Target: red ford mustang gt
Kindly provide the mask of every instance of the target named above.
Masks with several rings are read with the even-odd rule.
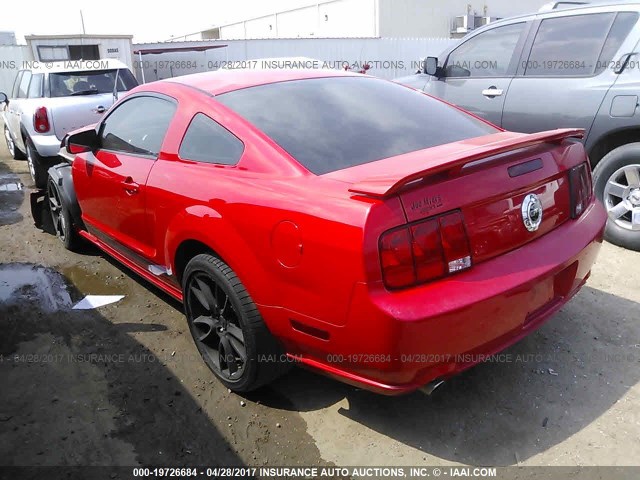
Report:
[[[382,393],[395,394],[433,386],[526,336],[570,299],[586,281],[601,244],[606,215],[592,195],[590,167],[580,141],[581,130],[565,129],[533,134],[509,133],[450,105],[409,88],[365,75],[318,70],[310,71],[229,71],[198,74],[142,85],[120,100],[97,126],[81,130],[64,139],[71,164],[52,168],[47,194],[58,235],[70,248],[81,235],[184,304],[189,327],[203,359],[223,384],[236,391],[248,391],[270,382],[294,360],[344,381]]]

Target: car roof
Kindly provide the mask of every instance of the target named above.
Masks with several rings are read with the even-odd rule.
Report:
[[[127,65],[120,61],[115,59],[101,59],[97,60],[71,60],[51,62],[42,62],[44,61],[34,62],[33,68],[26,68],[33,73],[52,73],[75,72],[79,72],[97,70],[128,69]]]
[[[492,22],[478,29],[472,31],[472,33],[480,32],[502,24],[511,23],[515,20],[524,20],[536,18],[538,16],[551,17],[555,15],[564,16],[569,12],[579,14],[583,13],[587,15],[591,11],[609,11],[613,12],[618,11],[626,7],[631,7],[640,10],[640,0],[603,0],[601,1],[595,1],[583,4],[547,10],[544,7],[536,12],[509,17]]]
[[[190,86],[206,92],[212,95],[218,95],[232,91],[255,86],[296,80],[332,77],[363,77],[359,73],[328,69],[303,69],[251,70],[247,69],[231,70],[221,70],[199,73],[162,80],[158,82],[178,83]]]

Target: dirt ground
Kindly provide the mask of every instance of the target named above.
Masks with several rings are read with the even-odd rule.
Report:
[[[640,465],[640,254],[605,244],[586,288],[537,332],[506,351],[506,361],[483,364],[448,382],[430,397],[419,393],[393,398],[372,394],[297,368],[271,386],[244,397],[229,392],[218,383],[197,355],[179,304],[89,246],[80,253],[68,253],[56,238],[35,227],[31,209],[38,203],[24,161],[11,160],[3,143],[0,147],[0,465],[452,465]],[[70,306],[87,294],[124,294],[122,301],[92,311],[71,310]]]

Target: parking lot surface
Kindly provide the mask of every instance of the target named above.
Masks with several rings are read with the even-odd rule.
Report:
[[[640,254],[605,244],[589,281],[580,294],[534,334],[505,351],[496,361],[482,364],[449,381],[429,398],[420,392],[391,399],[354,388],[298,368],[270,386],[243,397],[228,391],[216,380],[198,356],[179,304],[88,245],[78,253],[67,252],[56,238],[35,225],[41,223],[41,196],[33,189],[26,162],[11,160],[4,144],[0,148],[0,422],[0,464],[9,465],[342,465],[640,465]],[[86,295],[125,295],[121,301],[91,311],[70,308]]]

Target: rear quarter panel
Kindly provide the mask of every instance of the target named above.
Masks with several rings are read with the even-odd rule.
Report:
[[[358,204],[352,204],[347,200],[312,195],[314,188],[310,183],[305,189],[286,180],[257,178],[242,171],[219,169],[212,165],[158,161],[149,178],[148,201],[153,206],[155,243],[163,245],[163,263],[169,262],[175,272],[175,253],[183,241],[196,240],[207,245],[235,271],[257,304],[280,307],[305,314],[332,324],[341,324],[345,321],[349,299],[354,282],[362,276],[362,226],[367,211]],[[305,183],[301,178],[295,182]]]

